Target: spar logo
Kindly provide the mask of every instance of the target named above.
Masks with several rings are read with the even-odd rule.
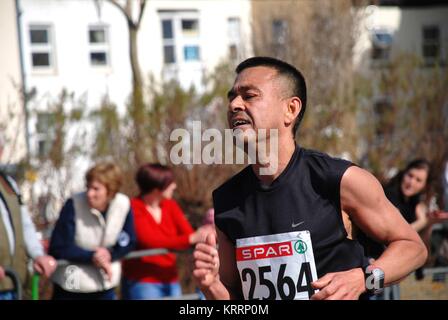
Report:
[[[307,248],[307,246],[305,242],[301,240],[297,240],[294,245],[294,249],[297,253],[302,254],[304,254],[306,252]]]
[[[293,255],[291,240],[286,242],[276,243],[257,245],[253,246],[241,247],[236,249],[236,261],[242,261],[260,259],[273,258],[285,256],[289,256]]]

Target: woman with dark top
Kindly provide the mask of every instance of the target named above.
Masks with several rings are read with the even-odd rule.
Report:
[[[388,185],[385,188],[385,193],[388,198],[399,210],[408,223],[419,233],[427,224],[427,215],[426,217],[427,208],[424,197],[427,192],[430,181],[430,165],[428,161],[423,159],[418,159],[409,163],[405,169],[392,178]]]
[[[73,195],[64,205],[52,234],[49,251],[51,255],[58,259],[69,260],[69,265],[59,265],[52,278],[54,284],[53,299],[58,300],[76,299],[89,300],[111,300],[116,298],[114,288],[119,284],[121,276],[121,264],[119,260],[132,250],[135,244],[135,235],[129,198],[125,195],[118,192],[122,182],[122,172],[114,163],[100,163],[89,170],[86,175],[87,191]]]
[[[428,191],[431,181],[431,167],[429,162],[424,159],[417,159],[410,162],[404,169],[394,176],[384,188],[385,193],[390,202],[399,210],[403,217],[411,226],[416,231],[420,233],[428,246],[429,237],[427,233],[433,224],[448,218],[448,214],[443,212],[435,211],[430,212],[427,203],[429,193]],[[376,259],[384,251],[384,247],[370,239],[362,233],[358,235],[358,239],[364,246],[366,255],[371,258]],[[399,299],[399,289],[398,285],[394,285],[388,290],[384,290],[384,298],[388,299],[391,292],[391,299]],[[423,278],[422,268],[416,270],[416,274],[417,278]]]

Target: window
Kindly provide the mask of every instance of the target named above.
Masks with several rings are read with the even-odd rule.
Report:
[[[232,18],[228,18],[228,36],[230,41],[233,42],[239,42],[240,40],[240,35],[241,31],[240,20],[238,17],[230,17]]]
[[[237,60],[239,55],[238,53],[238,49],[237,45],[233,44],[230,44],[229,47],[229,58],[232,60]]]
[[[182,19],[181,24],[182,28],[182,32],[184,36],[189,36],[196,37],[199,35],[199,31],[198,20],[196,19]]]
[[[187,61],[197,61],[200,59],[199,56],[199,47],[195,45],[186,45],[188,46],[184,46],[184,60]]]
[[[286,44],[287,32],[287,22],[284,20],[274,20],[272,24],[272,32],[274,43],[281,45],[282,45]]]
[[[90,59],[90,64],[93,66],[105,66],[109,65],[109,53],[108,35],[108,31],[107,27],[103,26],[91,26],[88,31],[90,52],[89,51]]]
[[[47,29],[31,29],[30,32],[31,43],[36,44],[46,44],[49,42],[48,31]]]
[[[40,53],[36,52],[32,54],[32,62],[33,66],[38,67],[43,67],[50,66],[50,60],[49,53]]]
[[[96,27],[95,28],[91,28],[89,31],[89,40],[90,44],[101,44],[106,43],[106,34],[105,29]]]
[[[174,42],[173,21],[172,19],[165,19],[163,20],[162,21],[162,27],[163,47],[163,51],[164,63],[167,64],[171,64],[176,63],[176,55]]]
[[[375,62],[385,62],[389,61],[391,49],[393,41],[393,37],[391,33],[387,31],[383,30],[376,30],[372,32],[371,37],[372,44],[371,59]]]
[[[175,55],[175,47],[172,45],[164,45],[164,62],[165,64],[174,63],[176,62]]]
[[[173,31],[172,20],[162,20],[162,27],[163,39],[173,39]]]
[[[200,26],[197,11],[192,10],[188,11],[160,10],[159,13],[161,20],[161,24],[163,52],[163,60],[165,65],[171,65],[170,68],[174,68],[181,63],[189,64],[200,61],[199,28]]]
[[[434,25],[432,26],[427,26],[423,27],[422,33],[423,37],[422,46],[422,50],[423,56],[426,62],[427,63],[432,64],[436,62],[440,57],[440,31],[438,26]]]
[[[36,129],[37,133],[38,155],[41,158],[48,156],[52,148],[55,137],[54,127],[55,123],[55,118],[54,114],[46,112],[37,114],[37,122]]]
[[[91,52],[90,55],[90,60],[92,65],[107,65],[107,56],[105,52]]]
[[[50,26],[38,26],[34,25],[29,28],[30,45],[31,53],[31,63],[33,68],[38,69],[42,69],[49,68],[53,67],[53,60],[52,53],[53,51],[51,38],[52,40],[51,30]]]
[[[228,28],[229,50],[229,58],[233,60],[238,60],[240,59],[240,55],[241,33],[241,28],[240,19],[236,17],[230,17],[232,18],[228,18]]]
[[[283,58],[284,60],[286,53],[286,45],[287,37],[288,25],[287,21],[283,20],[273,20],[272,23],[272,47],[274,54],[277,58]]]

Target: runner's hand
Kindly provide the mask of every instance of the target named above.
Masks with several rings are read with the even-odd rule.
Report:
[[[207,239],[208,234],[212,233],[216,233],[215,230],[214,226],[210,225],[204,225],[197,229],[194,233],[190,235],[189,240],[190,244],[196,244],[202,242],[206,242],[206,237]]]
[[[357,268],[346,271],[333,273],[329,273],[312,283],[313,288],[321,290],[311,297],[312,300],[353,300],[358,299],[361,294],[366,290],[364,274],[361,268]]]
[[[219,280],[219,260],[218,253],[216,247],[216,235],[213,233],[209,233],[207,237],[205,243],[199,243],[197,244],[193,253],[194,261],[194,265],[193,276],[196,282],[200,288],[208,288],[214,283]]]

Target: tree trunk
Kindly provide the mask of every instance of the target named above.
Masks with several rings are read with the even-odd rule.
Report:
[[[133,86],[142,87],[143,83],[142,78],[140,71],[140,67],[137,48],[137,40],[138,30],[135,26],[131,25],[129,25],[129,47],[130,61],[132,70],[133,82]]]
[[[137,166],[141,165],[145,161],[144,150],[145,143],[144,142],[145,136],[143,130],[145,120],[144,115],[143,82],[140,70],[137,47],[137,39],[138,29],[133,25],[129,25],[129,50],[132,73],[132,107],[131,114],[134,127],[134,159]]]

